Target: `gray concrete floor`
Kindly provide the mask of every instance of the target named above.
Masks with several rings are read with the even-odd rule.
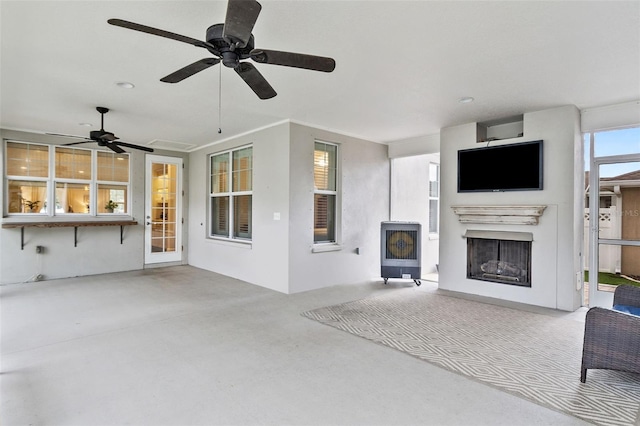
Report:
[[[577,419],[545,408],[398,352],[302,317],[302,311],[388,292],[438,291],[436,283],[425,281],[419,289],[409,281],[375,281],[349,286],[339,286],[288,296],[189,266],[171,267],[5,286],[0,288],[1,326],[0,424],[5,425],[358,425],[571,425],[586,424]]]

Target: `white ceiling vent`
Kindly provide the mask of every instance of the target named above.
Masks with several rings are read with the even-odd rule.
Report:
[[[154,139],[147,144],[155,149],[164,149],[176,151],[180,151],[187,152],[196,147],[196,144],[192,144],[177,142],[170,141],[158,139]]]

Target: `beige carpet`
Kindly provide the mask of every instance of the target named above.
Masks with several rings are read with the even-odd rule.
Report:
[[[589,370],[586,384],[579,382],[584,323],[571,319],[534,313],[442,295],[401,289],[380,296],[313,310],[302,314],[306,317],[400,351],[542,405],[600,425],[635,425],[640,407],[640,375],[602,370]]]

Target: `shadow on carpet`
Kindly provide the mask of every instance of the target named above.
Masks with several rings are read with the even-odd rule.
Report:
[[[640,375],[603,370],[590,370],[586,384],[579,382],[584,322],[534,313],[437,294],[412,291],[395,291],[389,294],[317,309],[302,313],[305,317],[403,352],[449,370],[542,405],[600,425],[634,425],[640,408]]]

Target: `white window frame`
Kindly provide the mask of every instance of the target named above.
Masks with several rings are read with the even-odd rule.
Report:
[[[440,220],[440,163],[429,162],[428,169],[428,187],[429,217],[428,229],[430,238],[437,238],[439,234]],[[437,194],[436,196],[433,196],[431,192],[431,173],[432,167],[436,167],[436,174]],[[432,200],[436,202],[436,207],[435,211],[436,219],[436,230],[434,231],[431,230],[431,223],[432,217],[431,204]]]
[[[5,140],[2,148],[5,161],[4,168],[4,179],[3,186],[4,190],[3,211],[6,216],[10,217],[14,216],[33,217],[41,217],[45,215],[40,214],[16,212],[11,213],[9,204],[10,202],[9,195],[10,197],[9,181],[45,182],[45,192],[47,195],[47,199],[51,199],[50,195],[51,187],[50,177],[52,173],[51,168],[51,161],[53,146],[47,144],[37,143],[32,143],[15,140]],[[8,146],[7,148],[8,143],[16,143],[47,147],[48,151],[48,175],[44,177],[40,176],[32,176],[10,175],[8,174],[9,166],[9,159],[7,154]],[[42,204],[38,207],[42,208]]]
[[[117,154],[113,151],[96,151],[94,157],[92,166],[94,171],[94,180],[96,184],[95,190],[93,193],[96,200],[99,194],[98,190],[100,185],[117,186],[122,186],[126,187],[125,205],[129,211],[122,210],[122,205],[120,205],[115,209],[114,213],[98,213],[98,215],[107,215],[130,214],[131,206],[132,206],[131,201],[131,156],[127,153]],[[126,182],[119,181],[101,180],[98,177],[98,153],[104,153],[112,155],[127,155],[128,157],[129,168],[128,173],[128,181]],[[97,200],[91,204],[96,207],[96,211],[99,212],[102,206],[97,206]],[[114,202],[118,202],[120,200],[114,200]],[[113,189],[109,189],[109,191],[113,191]]]
[[[315,195],[331,195],[335,196],[334,215],[334,241],[315,241],[315,231],[311,236],[313,243],[312,252],[324,252],[341,250],[341,207],[342,203],[341,196],[342,193],[341,188],[341,148],[340,144],[317,139],[313,143],[313,151],[315,154],[316,148],[316,144],[322,144],[336,147],[335,166],[335,190],[321,190],[315,187],[315,166],[313,162],[315,160],[312,156],[312,162],[311,164],[314,171],[313,178],[314,178],[313,205],[313,216],[312,220],[315,222]]]
[[[253,236],[253,211],[251,213],[249,223],[249,231],[250,237],[234,236],[234,229],[235,225],[234,220],[234,201],[236,197],[250,195],[253,209],[253,145],[249,144],[222,151],[213,153],[208,156],[208,216],[207,238],[217,240],[230,241],[244,243],[251,243]],[[233,191],[233,156],[234,152],[243,150],[251,147],[251,190],[237,191]],[[229,161],[229,166],[227,170],[227,180],[228,186],[226,192],[213,192],[212,183],[213,172],[212,167],[212,162],[213,158],[222,155],[228,155]],[[224,198],[228,198],[228,208],[227,212],[228,218],[228,232],[226,236],[213,233],[213,198]]]
[[[95,158],[97,155],[91,149],[85,148],[61,146],[52,146],[53,156],[50,171],[50,176],[52,176],[52,197],[47,198],[53,200],[54,208],[51,209],[47,208],[47,215],[67,215],[91,215],[92,211],[97,212],[90,200],[98,187],[91,184],[95,182],[96,175]],[[90,171],[91,177],[87,179],[60,177],[56,176],[56,155],[59,149],[64,149],[83,152],[90,152]],[[88,187],[89,195],[88,204],[89,202],[88,212],[68,212],[69,205],[60,205],[62,212],[56,212],[58,205],[56,196],[58,184],[84,185]]]
[[[56,149],[69,147],[7,139],[3,145],[5,161],[4,189],[5,193],[3,210],[8,217],[24,217],[44,219],[44,218],[63,217],[89,218],[122,216],[131,217],[131,158],[128,153],[118,154],[128,156],[128,180],[124,182],[101,181],[97,179],[98,172],[97,165],[98,152],[110,153],[110,151],[73,147],[73,149],[91,152],[91,179],[60,178],[56,177]],[[48,177],[37,177],[14,175],[8,175],[7,143],[44,146],[48,146]],[[10,180],[46,182],[46,198],[53,204],[55,208],[47,208],[45,213],[23,213],[9,212],[9,196],[8,185]],[[62,207],[60,212],[55,212],[56,188],[57,183],[83,184],[89,186],[89,212],[77,212],[69,213],[66,208]],[[129,211],[118,213],[98,213],[97,194],[99,184],[111,184],[126,187],[127,195],[126,205]],[[39,207],[44,208],[44,204]]]

